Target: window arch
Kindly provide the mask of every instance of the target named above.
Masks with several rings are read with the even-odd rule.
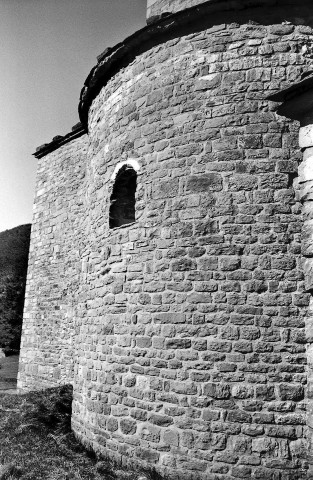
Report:
[[[109,227],[113,228],[132,223],[135,221],[135,197],[137,185],[137,171],[130,165],[126,164],[121,167],[116,176],[110,201],[109,220]]]

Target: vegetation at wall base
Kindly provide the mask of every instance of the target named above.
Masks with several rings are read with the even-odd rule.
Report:
[[[93,453],[83,448],[75,438],[70,428],[72,395],[72,388],[69,384],[61,387],[48,389],[40,392],[33,392],[23,395],[8,395],[0,394],[0,480],[109,480],[162,480],[157,473],[135,472],[119,470],[117,466],[108,462],[98,460]]]

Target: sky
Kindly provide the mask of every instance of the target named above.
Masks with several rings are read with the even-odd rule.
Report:
[[[96,57],[109,46],[113,46],[145,25],[146,0],[0,0],[0,62],[1,66],[0,81],[0,231],[31,222],[35,183],[37,160],[32,155],[38,146],[51,141],[54,136],[67,134],[79,120],[77,111],[80,91],[89,72],[96,63]]]

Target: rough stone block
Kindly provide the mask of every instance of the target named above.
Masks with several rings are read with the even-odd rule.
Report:
[[[197,175],[193,175],[188,178],[187,183],[187,191],[194,193],[199,193],[209,191],[218,191],[222,190],[222,179],[221,175],[214,173],[207,173],[209,174]]]
[[[280,385],[279,386],[279,393],[281,400],[285,401],[286,400],[294,400],[292,401],[302,400],[304,396],[304,389],[302,385],[282,384]]]
[[[313,129],[312,125],[306,125],[308,126],[301,127],[299,131],[299,144],[300,148],[308,148],[313,146]]]

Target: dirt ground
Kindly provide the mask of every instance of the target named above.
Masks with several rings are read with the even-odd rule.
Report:
[[[0,392],[2,391],[14,389],[16,388],[17,375],[18,371],[18,367],[19,355],[14,355],[4,358],[0,358]]]

